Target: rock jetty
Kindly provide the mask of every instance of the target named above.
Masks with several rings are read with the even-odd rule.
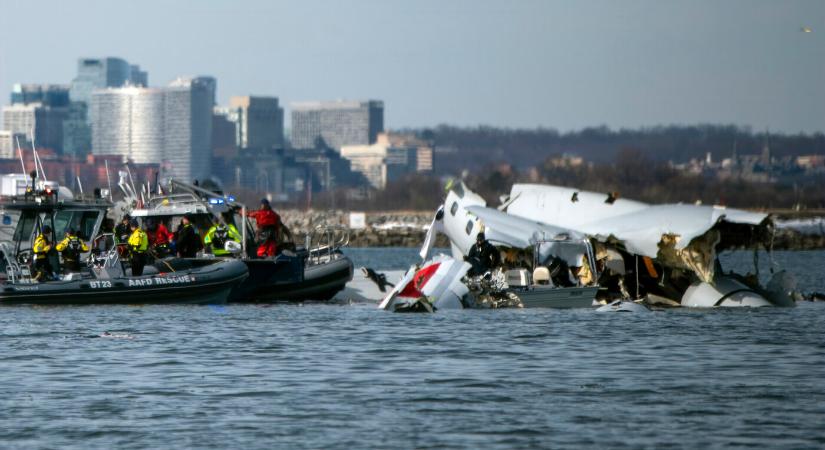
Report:
[[[349,229],[351,247],[409,247],[416,248],[421,246],[433,218],[433,211],[410,211],[368,212],[364,213],[339,210],[327,210],[323,211],[313,210],[279,210],[282,219],[299,242],[303,242],[305,236],[312,233],[318,226],[341,226]],[[436,246],[447,247],[449,242],[443,235],[436,240]],[[362,217],[364,222],[359,222]]]
[[[351,247],[407,247],[416,248],[421,246],[433,218],[434,211],[397,211],[375,212],[353,212],[341,210],[297,210],[287,209],[278,211],[285,223],[299,242],[303,242],[305,236],[311,233],[317,226],[341,226],[349,229]],[[801,224],[778,222],[773,248],[777,250],[788,249],[794,250],[809,249],[825,249],[825,223],[820,219],[814,219],[811,226],[807,221]],[[436,246],[449,247],[449,241],[442,235],[436,241]]]

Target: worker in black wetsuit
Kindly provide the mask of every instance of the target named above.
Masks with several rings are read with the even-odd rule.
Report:
[[[500,254],[497,248],[487,241],[483,232],[479,232],[476,238],[476,242],[471,248],[468,255],[464,258],[468,262],[473,266],[468,272],[469,275],[482,275],[496,267],[500,264]]]
[[[116,244],[126,244],[128,240],[132,233],[130,225],[131,218],[129,214],[125,214],[122,218],[121,223],[117,224],[114,229],[114,239]]]
[[[200,237],[191,223],[191,218],[187,215],[182,218],[181,222],[176,231],[175,235],[177,255],[182,258],[194,258],[203,247]]]

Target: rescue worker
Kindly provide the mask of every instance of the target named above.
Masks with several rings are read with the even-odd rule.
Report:
[[[123,244],[127,243],[128,239],[132,233],[130,225],[131,218],[129,214],[125,214],[122,218],[121,222],[114,228],[114,238],[116,244]]]
[[[35,239],[32,250],[35,256],[34,269],[36,273],[35,280],[40,281],[44,281],[52,277],[53,269],[49,261],[48,254],[52,250],[51,233],[52,231],[50,226],[46,225],[42,227],[41,232]]]
[[[170,251],[169,243],[174,239],[174,235],[172,234],[161,220],[155,221],[150,218],[147,222],[147,228],[150,247],[156,258],[163,258],[169,255]]]
[[[483,232],[478,232],[476,239],[476,243],[471,248],[468,255],[464,259],[473,265],[468,274],[475,275],[482,275],[491,270],[500,264],[500,255],[497,248],[487,241]]]
[[[187,215],[182,218],[177,230],[176,235],[175,245],[178,256],[184,258],[194,258],[202,247],[202,244],[200,238],[191,223],[190,217]]]
[[[204,245],[211,249],[213,255],[218,256],[226,256],[232,254],[224,248],[227,241],[241,242],[242,238],[236,227],[231,223],[227,225],[222,217],[217,224],[210,227],[204,238]]]
[[[137,220],[133,219],[130,222],[131,234],[127,240],[130,252],[130,263],[132,271],[132,276],[141,276],[146,262],[146,253],[148,249],[148,236],[139,226]]]
[[[257,256],[262,258],[277,255],[277,240],[281,221],[279,215],[272,209],[268,200],[265,198],[261,200],[261,206],[259,210],[249,212],[247,215],[256,220],[257,230],[259,245],[257,251]]]
[[[66,273],[79,272],[81,268],[80,261],[80,257],[81,253],[89,251],[88,247],[76,234],[74,228],[70,228],[66,230],[64,239],[56,245],[56,250],[62,254],[63,258],[63,267]]]

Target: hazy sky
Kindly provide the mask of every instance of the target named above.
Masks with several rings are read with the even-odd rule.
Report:
[[[677,123],[730,123],[787,132],[825,131],[825,0],[795,1],[764,0],[538,1],[360,0],[338,1],[72,1],[0,0],[0,98],[5,105],[13,82],[68,82],[74,77],[78,57],[120,56],[148,70],[151,85],[163,85],[179,75],[212,75],[218,79],[218,101],[224,104],[231,95],[275,95],[283,102],[324,99],[384,99],[386,124],[390,128],[428,126],[440,123],[521,127],[549,126],[564,130],[604,124],[614,128]]]

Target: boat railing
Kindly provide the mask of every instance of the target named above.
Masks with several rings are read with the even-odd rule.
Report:
[[[13,284],[20,283],[33,283],[33,280],[31,276],[31,269],[29,265],[19,263],[14,256],[14,252],[8,242],[0,242],[0,252],[2,252],[5,265],[7,280]]]
[[[320,264],[335,259],[340,255],[338,251],[341,247],[345,247],[349,244],[350,238],[349,229],[341,225],[319,225],[306,235],[306,239],[305,246],[308,252],[307,265]]]
[[[115,244],[113,233],[103,233],[94,238],[92,242],[92,250],[89,255],[89,266],[97,268],[121,268],[121,261],[119,244]]]

